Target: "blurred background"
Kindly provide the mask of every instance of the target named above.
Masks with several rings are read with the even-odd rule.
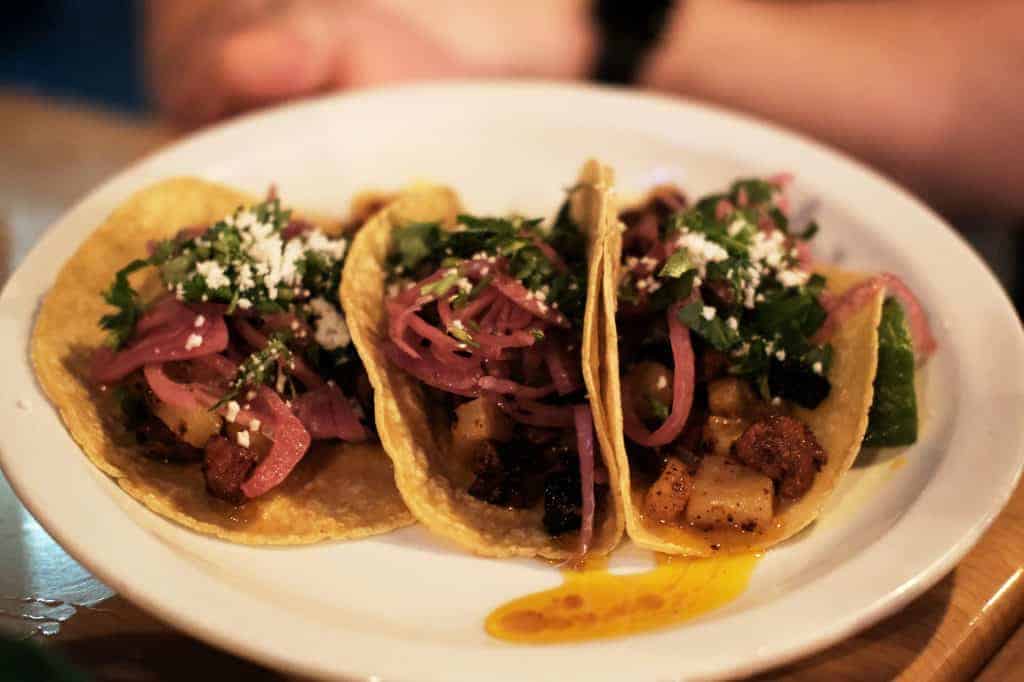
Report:
[[[76,197],[132,159],[184,132],[245,110],[308,94],[391,81],[466,75],[516,75],[619,80],[637,76],[646,87],[677,92],[749,110],[844,147],[921,193],[949,218],[990,264],[1020,306],[1024,289],[1018,267],[1022,254],[1020,201],[943,202],[944,191],[918,165],[948,162],[925,154],[912,162],[893,161],[892,139],[902,134],[895,116],[892,131],[850,131],[843,121],[823,128],[765,97],[734,95],[681,70],[665,74],[628,72],[637,44],[683,44],[698,51],[703,35],[715,36],[721,22],[731,19],[734,33],[762,30],[773,18],[750,7],[767,3],[722,2],[713,10],[708,2],[688,2],[681,22],[693,35],[678,36],[668,2],[595,3],[618,32],[606,30],[603,53],[585,34],[580,0],[476,4],[492,6],[487,17],[475,18],[469,4],[440,0],[420,3],[398,0],[341,3],[322,0],[240,0],[228,3],[194,0],[135,2],[128,0],[7,0],[0,24],[0,176],[6,188],[0,191],[0,220],[6,225],[2,244],[7,269],[18,260],[44,227]],[[497,53],[476,38],[482,20],[486,29],[503,23],[535,56]],[[1002,117],[968,124],[1018,126],[980,144],[991,146],[1024,132],[1024,105],[1016,104]],[[417,6],[430,8],[429,16],[455,9],[455,41],[421,21]],[[903,105],[899,95],[878,87],[880,103],[866,100],[865,113]],[[902,16],[901,2],[856,3],[832,2],[836,5],[890,5],[891,25],[922,18]],[[932,59],[937,76],[950,63],[921,42],[921,60]],[[859,44],[843,33],[828,39],[854,57]],[[799,107],[802,97],[781,78],[778,88]],[[701,55],[679,54],[677,63],[699,64]],[[790,26],[815,21],[811,16],[784,17]],[[290,35],[269,35],[267,24],[288,27]],[[955,63],[969,76],[969,54]],[[332,51],[341,42],[348,46],[343,60]],[[719,83],[729,84],[718,55]],[[341,16],[340,5],[362,8]],[[844,73],[840,55],[834,59],[836,73]],[[879,49],[885,36],[864,44]],[[872,78],[870,63],[864,63],[864,78]],[[863,17],[864,33],[869,33],[871,17]],[[916,44],[905,40],[902,57]],[[776,39],[799,43],[801,35]],[[1024,63],[1024,55],[1017,49],[1015,64]],[[908,151],[921,143],[907,139]],[[907,110],[921,105],[906,99]],[[727,59],[742,62],[734,51]],[[1014,98],[1017,86],[1004,92]],[[948,173],[970,172],[969,166]]]

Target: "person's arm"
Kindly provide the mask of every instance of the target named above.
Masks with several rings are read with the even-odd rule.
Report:
[[[1024,76],[1024,42],[1020,33],[1024,20],[1024,3],[1019,0],[899,0],[808,2],[760,2],[748,0],[691,0],[681,3],[659,46],[642,69],[641,81],[646,87],[674,91],[747,111],[830,142],[888,172],[940,208],[950,212],[986,210],[1005,215],[1024,214]]]
[[[478,76],[526,76],[550,78],[584,78],[592,60],[594,41],[589,26],[589,0],[518,0],[514,2],[465,2],[461,0],[174,0],[150,0],[146,4],[146,53],[150,83],[158,109],[173,121],[188,126],[199,125],[247,109],[328,90],[428,78]]]

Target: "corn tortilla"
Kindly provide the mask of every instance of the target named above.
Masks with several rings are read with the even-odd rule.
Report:
[[[621,272],[622,237],[617,211],[609,211],[602,232],[605,255],[601,278],[604,337],[608,342],[603,394],[618,473],[617,485],[623,500],[626,532],[639,546],[663,553],[702,557],[725,553],[740,553],[761,551],[792,537],[814,521],[830,495],[856,458],[867,427],[878,354],[878,327],[881,317],[884,292],[880,292],[866,305],[848,319],[832,338],[833,362],[829,376],[832,386],[829,396],[815,410],[797,409],[793,413],[809,426],[827,455],[827,462],[816,476],[812,487],[797,500],[783,503],[777,507],[770,527],[754,533],[731,528],[705,532],[687,526],[660,524],[645,519],[641,511],[646,488],[631,480],[623,423],[618,335],[616,320],[618,284]],[[868,276],[832,268],[820,268],[820,272],[827,277],[827,287],[832,293],[839,294]]]
[[[450,416],[431,409],[418,380],[388,362],[382,350],[387,338],[387,320],[384,308],[386,264],[394,229],[420,220],[451,225],[459,211],[459,200],[452,191],[440,187],[424,186],[407,192],[360,231],[353,244],[342,278],[342,299],[347,307],[351,336],[366,365],[375,390],[375,412],[383,444],[394,462],[398,487],[414,516],[435,534],[477,554],[492,557],[538,556],[560,560],[576,554],[577,533],[551,538],[542,527],[542,509],[516,510],[495,506],[476,499],[449,478],[446,463],[450,446]],[[571,207],[573,219],[586,230],[588,245],[588,297],[584,316],[582,356],[585,384],[591,397],[599,395],[598,372],[603,346],[599,323],[598,275],[603,254],[597,242],[607,204],[601,189],[611,183],[610,171],[596,162],[587,163],[573,192]],[[592,552],[603,555],[615,547],[624,531],[618,491],[612,485],[602,511],[596,520]],[[599,400],[591,399],[597,443],[612,481],[616,475],[604,409]]]
[[[42,304],[31,340],[31,357],[39,383],[60,414],[71,436],[91,461],[134,498],[152,510],[188,528],[235,542],[249,544],[300,544],[332,539],[351,539],[386,532],[414,522],[395,488],[391,464],[379,444],[316,443],[284,483],[265,495],[238,507],[208,495],[200,465],[157,462],[140,455],[133,435],[124,428],[113,400],[89,381],[89,356],[106,338],[98,319],[110,310],[100,295],[113,279],[116,271],[134,259],[147,257],[147,242],[171,237],[182,227],[207,225],[256,200],[230,188],[191,178],[176,178],[146,188],[129,198],[84,242],[61,270]],[[144,299],[159,292],[159,276],[150,268],[131,277]],[[339,222],[306,217],[327,232],[337,231]]]

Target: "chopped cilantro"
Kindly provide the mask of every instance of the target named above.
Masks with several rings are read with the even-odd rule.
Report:
[[[662,421],[666,420],[668,418],[670,413],[669,406],[656,398],[651,396],[647,396],[651,413],[657,420]]]
[[[460,277],[459,271],[450,272],[437,281],[428,284],[421,287],[421,295],[426,296],[435,295],[439,297],[442,296],[455,286]]]
[[[476,259],[504,258],[510,275],[519,280],[530,291],[544,291],[544,302],[554,306],[575,324],[581,321],[586,295],[586,268],[585,235],[572,220],[567,200],[560,209],[550,231],[541,229],[542,220],[517,217],[483,217],[463,214],[457,217],[458,227],[454,230],[442,230],[438,224],[413,224],[395,231],[388,261],[390,280],[402,277],[423,278],[440,268],[457,267],[464,261]],[[469,290],[456,293],[450,302],[455,308],[461,307],[479,295],[493,280],[493,275],[487,275]],[[420,288],[424,295],[443,295],[456,285],[461,276],[457,274],[445,274],[442,278]],[[563,272],[542,248],[545,244],[555,251],[568,267],[568,272]]]
[[[251,354],[240,363],[236,374],[230,384],[230,389],[211,409],[215,410],[242,394],[245,389],[267,384],[276,374],[281,365],[291,359],[292,352],[285,343],[289,335],[282,333],[276,333],[269,336],[267,345],[262,349]]]
[[[719,314],[709,320],[703,316],[704,302],[698,299],[681,308],[678,313],[678,319],[699,335],[717,350],[726,351],[730,349],[738,343],[740,339],[739,333],[727,325]]]
[[[415,223],[394,232],[394,245],[392,253],[397,259],[397,263],[409,270],[413,270],[425,259],[431,256],[437,246],[441,241],[441,233],[440,226],[436,223]]]
[[[447,330],[448,334],[461,342],[473,347],[479,347],[479,344],[474,341],[472,335],[467,330],[453,326],[449,326]]]
[[[100,321],[100,326],[111,334],[107,343],[115,348],[119,348],[130,336],[140,315],[142,310],[138,297],[138,293],[133,289],[128,280],[129,275],[141,269],[150,265],[150,261],[138,259],[133,261],[116,273],[114,282],[103,294],[105,302],[119,309],[117,313],[104,315]]]
[[[339,284],[347,243],[343,238],[331,239],[316,231],[296,234],[285,239],[283,233],[292,217],[276,198],[249,207],[237,209],[231,216],[198,233],[188,231],[156,244],[149,258],[134,261],[118,273],[103,298],[119,312],[103,316],[99,324],[110,333],[109,343],[118,348],[130,337],[142,312],[142,305],[127,279],[129,274],[146,267],[155,267],[164,285],[185,303],[212,302],[226,304],[232,314],[244,299],[246,306],[265,314],[289,310],[294,303],[324,295],[333,298]]]
[[[677,278],[686,272],[692,270],[694,267],[688,252],[684,249],[679,249],[670,255],[658,275],[660,277],[664,277]]]

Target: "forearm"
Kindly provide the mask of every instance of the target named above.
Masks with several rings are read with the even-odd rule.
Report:
[[[890,173],[943,208],[954,211],[983,205],[1001,212],[1024,211],[1024,158],[1014,151],[1024,118],[1024,51],[1015,33],[1022,17],[1018,2],[965,3],[929,1],[793,3],[734,0],[690,0],[669,26],[664,43],[647,64],[641,79],[648,86],[680,92],[749,111],[838,145]]]

